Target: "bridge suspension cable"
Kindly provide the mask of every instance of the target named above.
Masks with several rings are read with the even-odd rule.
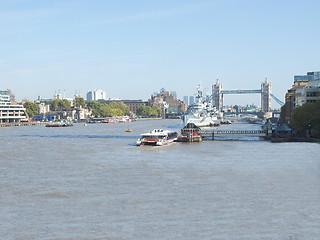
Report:
[[[271,93],[272,94],[270,94],[273,99],[280,105],[283,106],[285,103],[280,100]]]

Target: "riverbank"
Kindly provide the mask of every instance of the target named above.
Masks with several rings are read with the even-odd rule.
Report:
[[[276,138],[271,138],[271,142],[275,143],[286,142],[305,142],[320,143],[320,139],[318,138],[314,138],[300,137],[284,138],[278,137],[274,137]]]
[[[134,120],[137,120],[135,121],[146,120],[166,120],[162,118],[138,118]]]
[[[46,123],[43,122],[22,122],[18,123],[0,123],[0,128],[7,127],[12,127],[27,126],[36,126],[41,125]]]
[[[0,128],[7,127],[12,127],[29,126],[34,126],[43,125],[47,123],[48,122],[22,122],[18,123],[0,123]],[[163,120],[163,118],[138,118],[133,121],[138,121],[155,120]]]

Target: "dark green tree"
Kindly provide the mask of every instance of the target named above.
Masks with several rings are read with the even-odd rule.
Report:
[[[161,111],[160,107],[155,105],[155,106],[152,107],[152,110],[154,114],[154,116],[159,117],[162,115],[162,111]]]
[[[149,107],[151,106],[139,106],[137,109],[137,115],[146,117],[149,116],[153,117],[157,117],[161,116],[161,109],[157,106]]]
[[[123,113],[123,115],[128,115],[129,113],[129,106],[123,103],[124,102],[120,102],[118,103],[118,107]]]
[[[86,105],[85,100],[81,97],[75,97],[75,105],[74,103],[75,107],[79,108],[81,106],[83,109]]]
[[[100,103],[96,101],[90,101],[87,105],[89,108],[94,109],[98,107],[101,103]]]
[[[71,104],[67,99],[63,99],[62,102],[62,109],[71,109]]]
[[[106,107],[102,103],[95,101],[90,101],[88,104],[88,106],[91,110],[92,108],[92,115],[96,117],[102,117],[106,115]]]
[[[286,104],[281,107],[280,118],[280,122],[286,122],[286,105],[288,104]]]
[[[114,109],[111,109],[110,114],[110,116],[113,116],[111,117],[116,116],[123,116],[124,115],[121,109],[117,108],[112,108]]]
[[[66,99],[60,100],[62,99],[55,99],[50,102],[50,109],[53,110],[60,110],[71,109],[71,103]]]
[[[294,128],[295,130],[302,131],[302,132],[308,130],[315,135],[319,136],[320,132],[320,101],[316,101],[318,102],[311,103],[307,103],[303,105],[298,107],[292,112],[291,117],[291,122],[290,126]]]
[[[39,110],[37,104],[34,103],[29,101],[26,101],[23,105],[26,109],[27,115],[28,113],[28,117],[31,118],[36,115],[38,114]]]
[[[142,106],[142,105],[138,107],[136,113],[138,114],[136,115],[143,116],[147,116],[147,111],[146,106]]]
[[[58,99],[53,99],[50,103],[50,109],[54,111],[54,110],[58,110],[59,106],[58,107],[58,102],[61,100]]]
[[[129,107],[122,102],[118,103],[116,102],[112,102],[108,104],[102,103],[95,101],[91,101],[87,104],[90,109],[92,109],[92,115],[96,117],[105,117],[122,116],[127,115],[129,112]]]

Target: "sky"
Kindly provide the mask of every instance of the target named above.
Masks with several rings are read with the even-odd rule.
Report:
[[[171,91],[176,91],[178,98],[196,93],[196,86],[201,82],[204,89],[210,92],[212,83],[218,78],[225,90],[238,89],[260,89],[261,82],[267,77],[272,85],[272,93],[283,101],[287,90],[292,86],[294,75],[303,75],[310,71],[320,71],[320,33],[319,29],[320,15],[320,0],[281,0],[108,0],[0,0],[0,89],[11,89],[18,100],[24,99],[51,98],[60,91],[65,97],[72,98],[77,91],[85,98],[88,91],[98,89],[106,91],[107,97],[127,99],[149,99],[152,93],[159,92],[161,88]],[[224,104],[233,105],[260,104],[260,94],[251,95],[225,95]],[[280,107],[276,102],[271,102],[274,108]]]

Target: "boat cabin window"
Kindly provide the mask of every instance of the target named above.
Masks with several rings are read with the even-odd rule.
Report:
[[[163,139],[164,136],[165,138],[165,135],[142,135],[142,138],[151,139]]]

